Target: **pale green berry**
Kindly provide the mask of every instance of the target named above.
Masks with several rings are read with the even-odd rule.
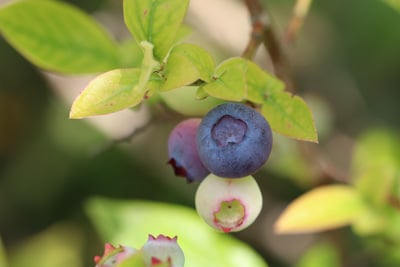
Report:
[[[248,176],[241,178],[223,178],[210,174],[202,181],[197,190],[195,200],[196,208],[198,213],[205,221],[208,224],[219,231],[226,232],[234,232],[242,230],[251,225],[258,216],[262,207],[262,195],[258,185],[252,176]]]

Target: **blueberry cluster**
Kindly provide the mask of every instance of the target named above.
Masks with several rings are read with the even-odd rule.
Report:
[[[216,229],[226,232],[241,230],[251,224],[257,216],[261,209],[262,198],[259,188],[252,175],[263,166],[270,154],[272,146],[272,134],[269,124],[264,117],[252,108],[240,103],[225,103],[216,107],[207,113],[203,119],[188,119],[180,123],[174,128],[169,137],[168,148],[170,158],[169,162],[177,175],[186,177],[187,182],[202,181],[196,194],[196,208],[205,221]]]

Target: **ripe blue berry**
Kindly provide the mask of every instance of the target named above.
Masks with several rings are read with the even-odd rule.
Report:
[[[205,115],[198,129],[197,138],[197,147],[200,158],[208,170],[218,176],[230,178],[238,178],[250,175],[257,171],[266,161],[270,154],[272,146],[272,133],[269,125],[263,116],[251,108],[243,104],[235,103],[226,103],[218,106]]]
[[[175,175],[186,177],[188,182],[199,181],[203,180],[209,173],[209,172],[204,166],[199,157],[196,144],[196,133],[201,120],[197,118],[185,120],[178,124],[172,131],[169,137],[168,144],[169,159],[168,163],[170,163],[174,169]]]

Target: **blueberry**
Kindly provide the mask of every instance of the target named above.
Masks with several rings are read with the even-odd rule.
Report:
[[[205,167],[212,173],[220,177],[233,178],[238,178],[250,175],[257,171],[267,160],[270,154],[272,146],[272,133],[269,124],[264,117],[253,109],[243,104],[237,103],[226,103],[218,106],[207,113],[201,122],[197,134],[197,146],[199,155]]]
[[[262,195],[259,187],[252,175],[237,179],[228,179],[219,177],[211,173],[201,182],[196,192],[195,203],[197,212],[208,225],[219,231],[227,233],[239,231],[244,229],[252,224],[261,212],[262,206]]]
[[[199,181],[203,180],[209,173],[208,169],[205,168],[199,157],[196,144],[196,133],[201,120],[197,118],[193,118],[182,121],[172,131],[169,137],[168,146],[169,159],[168,163],[172,165],[175,175],[186,177],[188,182]]]

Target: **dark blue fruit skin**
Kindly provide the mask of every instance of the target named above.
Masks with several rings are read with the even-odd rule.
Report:
[[[269,124],[264,117],[253,109],[243,104],[237,103],[226,103],[218,106],[205,115],[198,129],[197,136],[197,146],[200,158],[209,171],[220,177],[233,178],[238,178],[250,175],[257,171],[267,160],[270,154],[272,147],[272,133]]]
[[[175,175],[185,177],[188,182],[199,181],[203,180],[209,173],[208,169],[205,168],[199,157],[196,144],[196,135],[198,127],[202,119],[194,118],[192,119],[188,119],[181,122],[174,128],[170,134],[168,142],[169,164],[171,164],[174,169]]]

